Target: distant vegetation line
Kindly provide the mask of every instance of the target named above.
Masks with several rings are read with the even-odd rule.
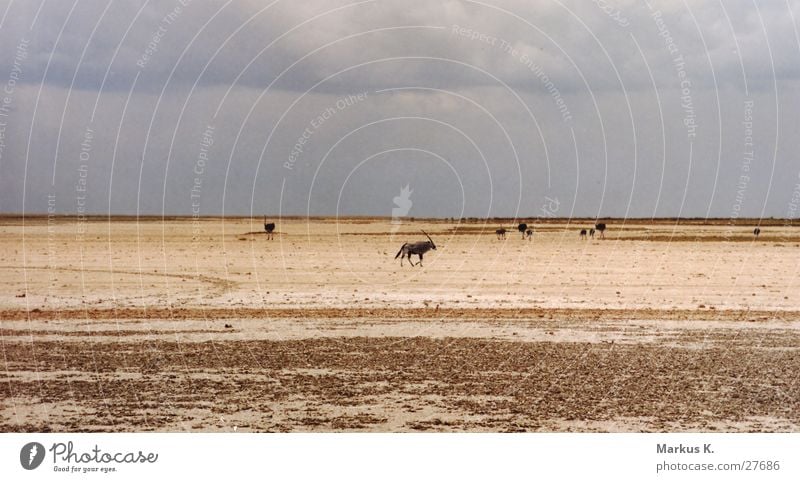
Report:
[[[695,217],[677,218],[673,217],[629,218],[601,217],[596,218],[578,217],[569,218],[553,217],[540,218],[535,216],[501,217],[484,218],[470,217],[460,218],[444,217],[440,218],[430,217],[403,217],[402,222],[440,222],[478,224],[483,223],[489,224],[526,222],[532,224],[592,224],[597,220],[602,220],[612,224],[657,224],[749,226],[755,225],[768,226],[800,226],[800,218],[791,219],[779,218],[701,218]],[[195,217],[184,215],[102,215],[89,215],[81,217],[81,220],[91,222],[105,222],[109,220],[132,221],[137,219],[143,221],[188,221],[193,219],[212,220],[221,220],[254,219],[256,224],[261,222],[262,212],[252,216],[236,215],[223,216],[211,215]],[[304,220],[329,222],[337,220],[350,221],[378,221],[391,222],[393,218],[389,216],[360,216],[356,215],[342,216],[282,216],[266,214],[272,220]],[[0,215],[0,221],[43,220],[48,219],[48,214],[25,214],[9,213]],[[78,217],[74,214],[57,214],[50,217],[59,221],[72,221]]]

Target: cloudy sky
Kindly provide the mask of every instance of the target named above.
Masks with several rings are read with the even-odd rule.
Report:
[[[0,0],[0,212],[20,213],[171,214],[391,215],[403,187],[410,187],[408,216],[771,217],[796,217],[800,183],[800,1],[519,0],[497,1],[190,0],[113,1],[105,0]]]

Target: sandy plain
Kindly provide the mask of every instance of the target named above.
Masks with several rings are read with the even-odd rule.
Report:
[[[410,221],[394,224],[385,219],[280,219],[274,241],[267,240],[259,219],[221,218],[0,218],[0,429],[7,432],[51,431],[800,431],[800,226],[768,225],[757,240],[748,225],[610,221],[606,239],[579,240],[578,232],[587,222],[552,221],[537,225],[533,241],[523,240],[509,222],[507,240],[496,239],[497,222]],[[394,256],[402,242],[424,239],[421,229],[430,234],[439,248],[426,254],[423,267],[401,266]]]

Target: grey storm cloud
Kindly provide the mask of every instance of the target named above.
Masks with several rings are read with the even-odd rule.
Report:
[[[167,0],[131,2],[71,1],[0,2],[0,82],[7,90],[0,117],[0,212],[43,212],[54,202],[57,212],[208,214],[286,213],[391,215],[392,200],[406,184],[413,188],[411,216],[538,216],[557,199],[558,216],[785,216],[798,184],[798,77],[800,73],[799,5],[795,2],[701,1],[312,1],[294,2]]]

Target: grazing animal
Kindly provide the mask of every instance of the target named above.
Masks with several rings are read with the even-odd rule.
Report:
[[[532,228],[526,230],[525,234],[527,237],[530,242],[532,240],[533,230]]]
[[[506,237],[506,233],[507,231],[503,228],[499,228],[501,229],[496,230],[496,234],[499,240],[500,239],[505,239]]]
[[[590,228],[589,231],[589,236],[592,238],[594,238],[595,233],[595,229],[594,228]]]
[[[437,249],[431,238],[423,230],[422,232],[428,237],[428,241],[421,241],[413,243],[404,243],[395,257],[396,260],[399,256],[401,260],[401,266],[403,266],[403,258],[407,257],[411,266],[415,266],[411,258],[411,255],[419,255],[419,260],[418,264],[422,267],[423,254],[432,249],[435,250]]]
[[[267,220],[265,215],[264,222],[264,227],[265,231],[267,234],[268,239],[273,239],[273,232],[275,228],[275,223],[268,223],[266,222]]]
[[[753,233],[755,237],[757,237],[759,236],[761,231],[758,227],[754,229]]]
[[[527,232],[528,230],[528,225],[525,223],[520,223],[518,226],[518,231],[522,234],[522,238],[524,241]]]
[[[580,232],[580,238],[582,239],[586,239],[587,235],[587,230],[585,229],[581,229]]]
[[[604,232],[606,229],[606,224],[604,223],[598,223],[595,225],[595,229],[600,233],[600,238],[603,239],[604,239]]]

